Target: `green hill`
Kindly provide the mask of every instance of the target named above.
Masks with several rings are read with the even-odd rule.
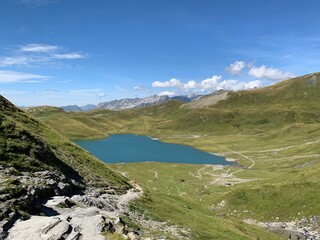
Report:
[[[79,192],[90,186],[100,187],[103,189],[112,189],[118,193],[124,193],[130,186],[127,180],[108,168],[105,164],[77,146],[61,135],[54,130],[41,123],[30,115],[16,107],[4,98],[0,96],[0,194],[1,203],[0,210],[0,220],[7,217],[12,213],[20,214],[25,214],[34,213],[40,211],[38,202],[42,199],[58,194],[68,195],[75,192]]]
[[[213,170],[205,166],[161,164],[146,163],[117,165],[112,166],[118,171],[127,172],[130,179],[139,179],[148,194],[145,198],[135,202],[133,208],[148,212],[153,218],[169,221],[191,228],[197,239],[208,239],[219,236],[224,239],[232,239],[236,237],[274,239],[266,237],[265,232],[252,228],[247,225],[237,225],[246,219],[254,219],[260,221],[295,221],[320,215],[319,200],[320,180],[319,176],[320,166],[320,101],[320,74],[316,73],[283,81],[265,88],[234,92],[228,92],[226,98],[203,107],[199,104],[192,108],[180,101],[172,101],[139,109],[119,111],[95,111],[84,113],[67,113],[59,111],[36,111],[35,116],[69,138],[100,138],[115,133],[130,133],[147,135],[159,138],[163,141],[185,144],[210,152],[219,153],[236,160],[242,167],[231,166],[221,170]],[[186,211],[196,219],[196,223],[190,221],[185,217]],[[160,177],[157,182],[152,181],[153,177],[152,172],[158,172]],[[219,218],[225,218],[227,222],[220,222]],[[317,222],[312,222],[313,226],[319,226]],[[225,234],[219,235],[223,230]]]
[[[287,80],[264,88],[245,91],[233,92],[229,92],[226,100],[219,101],[218,103],[201,108],[189,109],[188,104],[178,101],[172,101],[140,109],[119,111],[95,111],[83,113],[68,113],[54,109],[43,111],[41,107],[39,110],[32,109],[31,113],[69,138],[74,139],[99,138],[104,137],[111,133],[124,132],[139,132],[143,134],[155,135],[170,131],[179,132],[196,132],[200,133],[217,132],[227,132],[234,131],[252,133],[259,133],[282,128],[290,124],[316,124],[320,122],[320,114],[319,116],[320,105],[318,100],[320,96],[320,74],[316,73],[300,77]]]

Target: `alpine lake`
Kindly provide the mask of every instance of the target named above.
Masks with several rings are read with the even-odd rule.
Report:
[[[179,144],[167,143],[149,137],[130,134],[116,134],[108,136],[108,138],[96,140],[79,140],[73,141],[78,145],[91,153],[101,160],[107,163],[122,163],[145,162],[160,162],[173,163],[196,164],[204,164],[227,165],[232,164],[223,157],[199,150],[189,146]]]

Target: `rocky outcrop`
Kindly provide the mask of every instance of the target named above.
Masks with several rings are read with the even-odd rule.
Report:
[[[186,108],[192,109],[205,108],[211,105],[217,104],[219,102],[228,99],[229,96],[227,91],[219,90],[221,91],[217,91],[209,95],[207,95],[189,103],[185,104],[182,105],[181,108],[185,107]]]
[[[260,222],[253,220],[246,220],[245,222],[250,224],[254,224],[267,229],[272,232],[274,232],[282,235],[289,239],[298,240],[315,240],[320,239],[320,216],[315,216],[308,218],[304,218],[302,219],[289,222],[279,222],[281,221],[273,222]]]
[[[80,183],[65,177],[64,175],[58,172],[41,171],[39,172],[19,172],[14,168],[4,168],[0,166],[0,180],[1,184],[0,191],[0,235],[0,239],[4,239],[7,235],[9,230],[18,219],[24,220],[29,218],[30,214],[43,214],[50,215],[56,213],[42,205],[44,199],[57,195],[65,195],[67,196],[72,194],[81,192],[85,187]]]
[[[105,239],[105,234],[116,234],[121,236],[122,238],[131,240],[136,239],[148,240],[157,239],[166,239],[168,235],[174,237],[174,239],[190,239],[190,231],[177,226],[169,226],[167,223],[154,221],[146,218],[141,214],[130,211],[128,207],[128,202],[140,196],[143,192],[139,186],[134,186],[137,188],[129,190],[126,194],[118,195],[108,189],[96,188],[89,188],[82,194],[78,194],[70,196],[56,196],[51,198],[43,204],[43,208],[47,209],[46,213],[52,214],[45,216],[33,215],[28,219],[19,218],[15,223],[11,221],[11,225],[6,230],[6,235],[7,239],[16,240],[38,240],[49,239],[53,240],[64,239],[100,240]],[[134,222],[135,228],[129,227],[127,223],[122,217],[130,220],[132,226]]]
[[[101,232],[117,233],[128,239],[137,239],[138,233],[128,230],[124,221],[118,216],[123,209],[118,209],[118,203],[117,199],[123,198],[123,196],[118,196],[111,193],[103,192],[102,189],[89,189],[85,194],[69,196],[56,196],[49,199],[43,206],[49,216],[32,215],[29,219],[24,219],[20,217],[16,217],[15,222],[11,221],[9,226],[9,221],[7,221],[7,227],[2,221],[3,231],[6,231],[0,239],[12,239],[17,240],[24,239],[28,240],[47,239],[80,239],[101,240],[105,239]]]

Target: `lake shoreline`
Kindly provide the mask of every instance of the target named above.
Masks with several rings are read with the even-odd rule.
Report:
[[[131,134],[112,134],[106,138],[98,140],[78,140],[73,142],[91,153],[101,160],[107,163],[121,163],[144,162],[160,162],[167,163],[190,164],[231,165],[229,164],[235,163],[223,156],[194,148],[193,146],[181,144],[164,142],[157,138],[150,136]]]

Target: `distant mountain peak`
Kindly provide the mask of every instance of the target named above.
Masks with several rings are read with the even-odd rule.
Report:
[[[167,101],[171,99],[167,96],[163,96],[153,95],[145,98],[135,98],[129,99],[129,98],[117,100],[113,100],[113,101],[99,103],[97,106],[97,109],[101,109],[118,110],[135,108],[153,105]]]
[[[143,98],[127,98],[116,100],[109,101],[105,102],[102,102],[96,105],[90,104],[84,106],[70,105],[60,107],[65,111],[68,112],[75,112],[90,111],[95,109],[99,109],[118,110],[129,109],[143,107],[165,102],[171,100],[179,100],[185,102],[190,102],[198,99],[203,95],[189,94],[187,95],[183,95],[170,97],[166,95],[161,96],[157,95],[153,95]]]

